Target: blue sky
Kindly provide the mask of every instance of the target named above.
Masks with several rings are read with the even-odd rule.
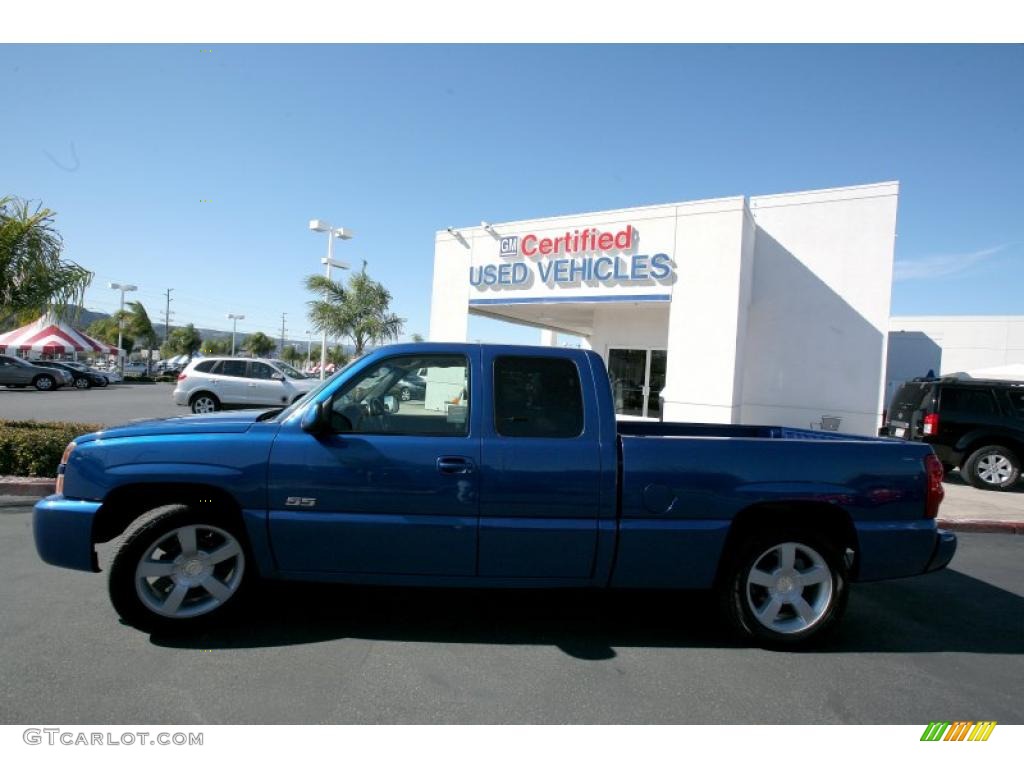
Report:
[[[173,321],[230,329],[225,312],[245,313],[238,331],[279,334],[281,312],[286,312],[289,338],[303,338],[307,327],[302,276],[319,270],[326,236],[308,233],[307,220],[316,217],[356,229],[357,238],[338,245],[336,257],[368,262],[371,274],[388,286],[409,333],[428,331],[434,232],[446,227],[731,195],[755,195],[898,179],[901,183],[893,314],[1024,314],[1024,189],[1024,46],[241,46],[198,43],[178,46],[0,46],[0,84],[6,108],[0,124],[0,193],[32,198],[57,211],[67,255],[98,274],[85,306],[108,311],[117,307],[109,279],[136,283],[153,319],[162,313],[164,288],[174,287]],[[537,331],[474,319],[470,338],[535,342]]]

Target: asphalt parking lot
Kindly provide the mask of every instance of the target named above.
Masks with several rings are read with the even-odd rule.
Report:
[[[1024,536],[965,534],[951,569],[924,577],[854,586],[843,631],[834,643],[814,652],[777,653],[737,645],[714,620],[706,594],[486,592],[359,588],[278,583],[261,589],[253,606],[228,627],[190,638],[151,636],[121,624],[107,601],[105,576],[54,568],[40,563],[32,547],[29,505],[0,499],[0,615],[4,624],[0,651],[0,722],[121,723],[827,723],[922,724],[938,718],[1024,723]],[[111,557],[105,546],[100,564]]]
[[[11,389],[0,387],[0,420],[25,420],[30,419],[114,425],[140,419],[188,415],[188,409],[174,405],[171,394],[175,386],[170,383],[124,383],[101,388],[78,390],[68,387],[52,392],[40,392],[33,389]]]

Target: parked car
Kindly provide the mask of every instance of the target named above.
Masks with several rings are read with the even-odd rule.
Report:
[[[28,362],[20,358],[6,355],[0,355],[0,385],[16,388],[22,388],[32,386],[41,391],[48,391],[72,384],[73,378],[69,372],[57,369],[42,367]]]
[[[285,409],[139,422],[78,438],[68,446],[59,469],[56,494],[35,505],[34,532],[38,553],[49,564],[97,572],[96,546],[133,528],[113,559],[108,583],[112,602],[124,620],[148,631],[194,629],[231,612],[257,577],[417,586],[716,589],[726,618],[746,638],[772,646],[797,647],[835,629],[846,606],[849,583],[911,576],[944,568],[955,554],[956,537],[935,525],[943,490],[941,465],[929,446],[919,443],[763,426],[616,422],[608,376],[598,354],[585,349],[420,343],[376,349]],[[424,367],[430,401],[438,407],[395,411],[394,383]],[[672,593],[665,593],[665,610],[672,612]],[[140,523],[140,515],[165,508]]]
[[[890,436],[926,443],[932,447],[948,473],[959,466],[962,477],[975,487],[988,490],[1009,490],[1020,480],[1024,447],[1024,383],[1014,382],[941,378],[937,379],[917,379],[904,383],[896,393],[888,410],[884,431]]]
[[[148,370],[145,363],[137,362],[126,362],[123,367],[122,374],[124,378],[133,378],[146,375]],[[119,367],[115,365],[113,370],[117,371]]]
[[[192,361],[178,377],[173,397],[176,404],[190,407],[193,413],[209,413],[225,408],[237,408],[283,406],[293,402],[315,387],[318,382],[279,360],[207,357]]]
[[[115,371],[105,371],[93,366],[90,366],[78,361],[63,361],[65,365],[83,372],[90,372],[99,376],[103,377],[105,383],[97,386],[106,386],[112,383],[120,383],[122,379]]]
[[[399,380],[392,388],[390,394],[397,396],[403,401],[418,400],[424,400],[426,391],[426,381],[419,375],[415,373],[410,373]]]
[[[108,380],[102,373],[93,371],[87,368],[81,369],[71,364],[60,361],[42,361],[35,364],[45,367],[54,368],[68,372],[72,377],[72,385],[78,389],[88,389],[94,386],[99,387],[105,387],[109,384]]]

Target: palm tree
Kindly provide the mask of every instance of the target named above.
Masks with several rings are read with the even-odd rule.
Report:
[[[0,323],[29,320],[49,310],[60,316],[66,312],[69,305],[76,309],[80,307],[86,287],[91,283],[93,274],[79,265],[61,258],[63,243],[61,236],[53,227],[54,212],[39,205],[33,210],[29,202],[12,196],[0,197]]]
[[[256,333],[246,336],[241,345],[241,348],[247,351],[254,357],[265,357],[271,350],[275,349],[276,344],[272,339],[262,332],[256,332]]]
[[[141,341],[148,349],[147,372],[151,369],[153,349],[157,345],[159,338],[142,303],[137,301],[133,301],[128,303],[129,311],[125,312],[123,329],[132,335],[136,341]]]
[[[398,338],[404,326],[404,320],[389,311],[391,295],[382,285],[368,276],[365,261],[362,270],[352,275],[347,286],[320,275],[307,276],[304,287],[322,297],[308,302],[310,321],[314,328],[333,337],[346,337],[352,339],[355,357],[362,356],[368,344],[378,344]]]
[[[121,338],[121,347],[125,352],[126,357],[135,347],[135,337],[127,328],[127,322],[128,312],[117,311],[112,315],[98,319],[88,326],[86,333],[94,338],[114,346],[118,344],[119,325],[122,329]]]
[[[177,328],[170,332],[167,342],[161,348],[161,356],[165,358],[183,354],[187,354],[189,361],[202,344],[201,336],[192,323],[184,327]]]

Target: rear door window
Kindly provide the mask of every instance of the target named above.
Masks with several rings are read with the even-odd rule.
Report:
[[[247,377],[247,360],[224,360],[219,368],[217,372],[219,375],[235,377]]]
[[[992,416],[997,415],[998,411],[992,392],[988,389],[959,387],[944,387],[941,395],[940,404],[941,412],[966,416]]]
[[[495,428],[498,434],[509,437],[570,438],[579,436],[583,430],[583,406],[580,375],[573,361],[559,358],[503,356],[496,358],[494,365],[494,398]]]
[[[1018,418],[1024,418],[1024,389],[1012,389],[1007,393],[1012,407],[1013,414]]]
[[[214,369],[219,361],[213,360],[207,360],[209,361],[204,361],[197,364],[194,370],[197,372],[208,373],[212,373]]]

